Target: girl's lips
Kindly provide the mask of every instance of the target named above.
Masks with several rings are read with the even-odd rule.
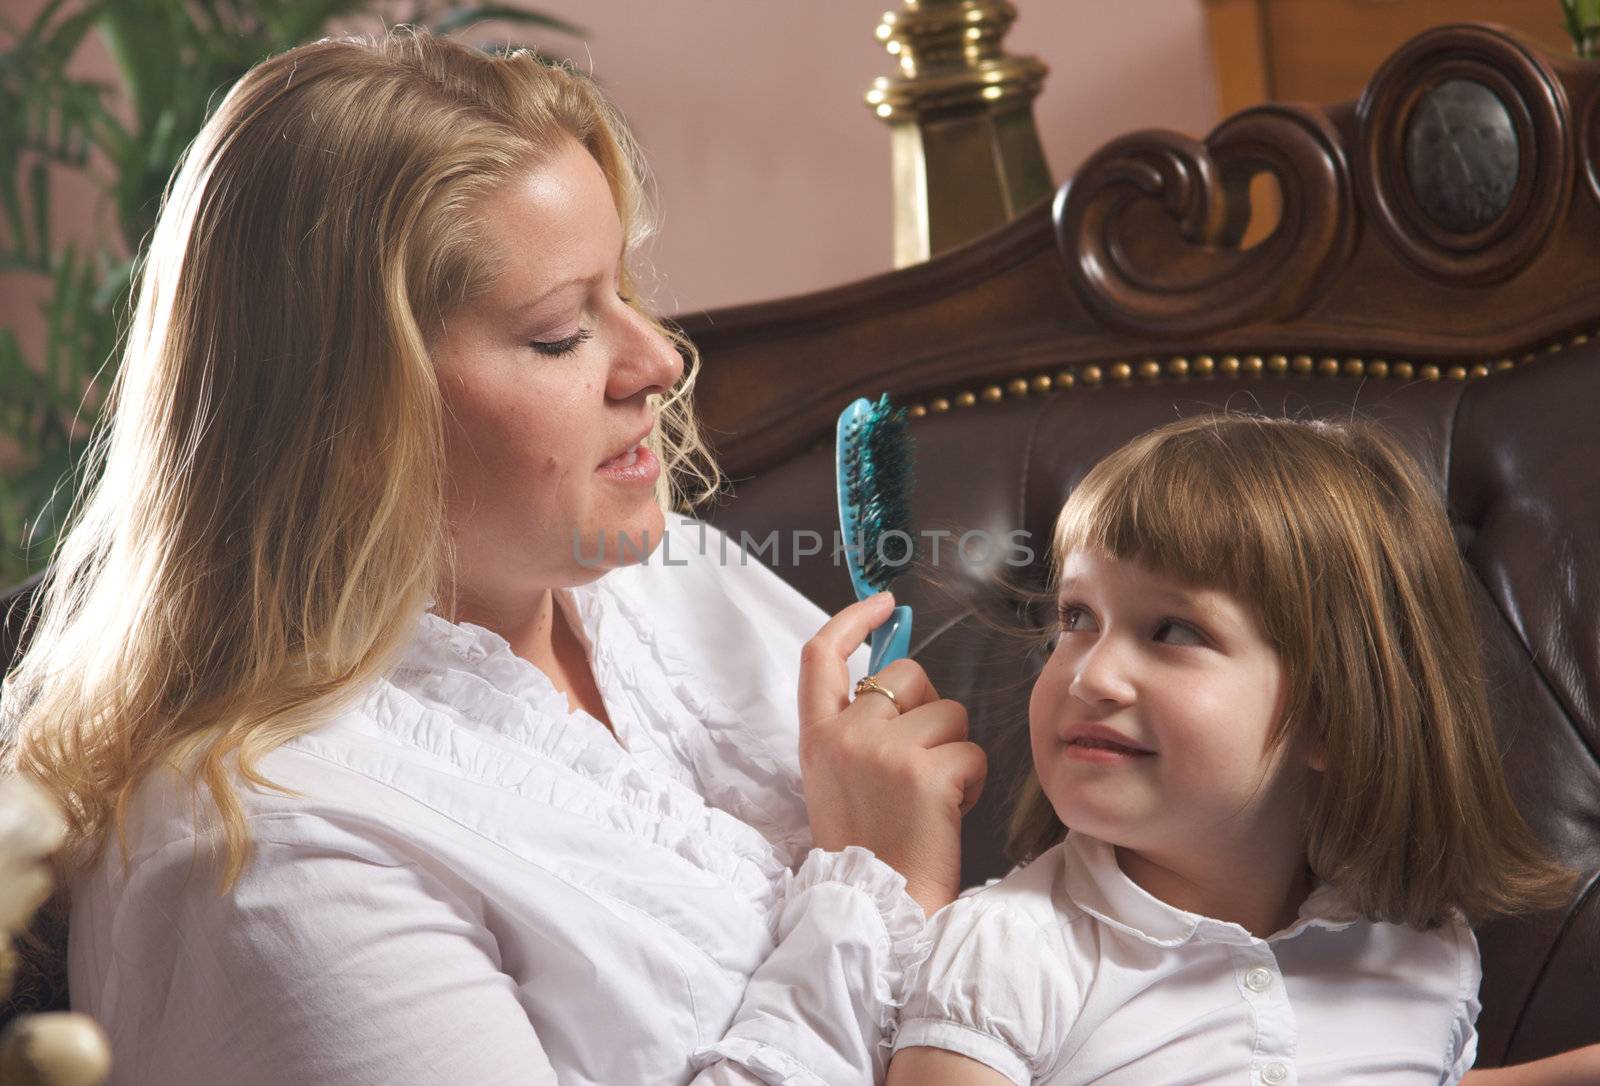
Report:
[[[1116,765],[1154,756],[1155,752],[1138,744],[1130,737],[1102,723],[1080,722],[1067,727],[1061,737],[1065,755],[1071,759],[1098,765]]]
[[[1073,759],[1101,765],[1120,764],[1142,758],[1153,757],[1155,752],[1131,747],[1109,740],[1096,737],[1081,736],[1070,740],[1064,744],[1066,756]]]
[[[600,465],[596,470],[597,474],[616,481],[630,483],[653,483],[660,474],[661,462],[647,446],[640,444],[633,449]]]
[[[1069,744],[1084,743],[1123,749],[1134,754],[1153,754],[1154,751],[1138,742],[1134,738],[1108,725],[1097,722],[1081,721],[1067,724],[1060,733],[1062,741]]]

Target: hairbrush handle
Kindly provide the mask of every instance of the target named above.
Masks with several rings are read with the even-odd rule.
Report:
[[[837,505],[846,569],[857,599],[862,601],[877,591],[865,578],[861,550],[862,532],[860,518],[861,512],[850,498],[856,482],[855,475],[861,471],[857,430],[871,412],[870,401],[860,397],[845,408],[839,418],[836,431],[836,471]]]
[[[887,620],[872,631],[870,638],[870,654],[868,674],[877,674],[885,666],[908,655],[912,625],[912,608],[906,604],[895,607]]]

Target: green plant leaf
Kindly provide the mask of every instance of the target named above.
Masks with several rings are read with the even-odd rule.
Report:
[[[108,260],[101,276],[101,281],[91,300],[92,307],[98,311],[108,311],[125,302],[131,286],[135,264],[133,260],[112,261]]]
[[[28,387],[27,377],[29,373],[20,345],[11,329],[0,327],[0,409],[7,412],[7,429],[10,429],[10,416],[23,401]]]
[[[0,170],[0,203],[4,209],[7,232],[11,240],[11,251],[7,256],[17,267],[39,270],[40,260],[33,252],[29,244],[29,233],[24,214],[16,179],[16,168]]]
[[[257,59],[302,43],[318,36],[330,21],[354,14],[371,6],[370,0],[320,0],[313,3],[298,3],[266,8],[264,12],[268,22],[269,33],[261,43],[261,49]]]
[[[46,342],[45,375],[48,387],[52,390],[59,389],[68,349],[66,329],[71,316],[72,290],[75,279],[76,249],[70,244],[65,247],[58,260],[53,281],[53,292],[44,307],[46,319]]]
[[[102,4],[96,0],[91,0],[54,27],[47,28],[48,32],[35,39],[34,49],[43,59],[47,67],[53,71],[64,71],[64,66],[100,18]]]
[[[11,43],[0,45],[0,273],[46,276],[50,292],[40,307],[45,319],[45,341],[37,358],[26,357],[12,330],[0,328],[0,429],[18,446],[19,458],[0,474],[0,584],[14,582],[48,561],[61,521],[86,479],[81,425],[93,426],[117,362],[116,352],[131,314],[131,291],[137,260],[178,157],[194,138],[224,90],[264,57],[326,33],[329,21],[360,13],[393,14],[389,0],[49,0],[21,30],[0,16]],[[128,258],[108,243],[85,248],[61,244],[50,237],[48,186],[53,170],[74,169],[92,177],[108,195]],[[444,34],[492,19],[578,36],[585,32],[569,22],[509,3],[472,6],[441,0],[410,0],[416,23]],[[97,27],[117,67],[117,86],[72,77],[69,63]],[[111,108],[123,96],[133,105],[131,123]],[[20,547],[24,528],[33,530],[33,548]]]
[[[48,540],[53,541],[57,528],[76,491],[72,463],[64,443],[33,465],[17,479],[16,489],[24,504],[26,520],[25,535],[19,542],[30,548]]]
[[[156,118],[176,100],[175,87],[184,67],[182,44],[191,27],[184,5],[158,0],[118,0],[105,6],[100,24],[102,34],[117,64],[135,107],[136,127],[141,132],[148,131]]]
[[[588,33],[584,28],[556,17],[522,8],[505,5],[481,5],[455,9],[432,21],[428,28],[437,35],[449,34],[486,21],[501,21],[522,25],[535,26],[576,37],[586,37]]]
[[[50,248],[49,210],[50,206],[49,167],[47,161],[38,158],[31,165],[29,171],[29,199],[33,222],[32,251],[39,254],[47,253]]]
[[[1574,43],[1574,50],[1578,56],[1588,58],[1594,56],[1597,41],[1600,37],[1600,0],[1560,0],[1565,28]]]
[[[69,244],[62,251],[62,268],[52,300],[52,309],[59,314],[58,336],[61,348],[50,374],[50,385],[58,410],[76,411],[77,388],[80,374],[93,362],[84,354],[93,319],[85,304],[92,289],[91,272],[87,261],[81,258],[75,246]]]
[[[1574,0],[1560,0],[1561,7],[1565,29],[1574,42],[1575,46],[1581,45],[1582,37],[1582,29],[1578,17]]]
[[[49,31],[51,21],[64,5],[64,0],[49,0],[36,16],[17,45],[18,50],[32,50]]]

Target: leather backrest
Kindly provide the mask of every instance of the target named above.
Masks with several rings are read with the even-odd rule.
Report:
[[[1600,956],[1600,724],[1600,432],[1593,405],[1600,403],[1600,349],[1584,344],[1474,382],[1283,376],[1162,380],[1007,399],[926,415],[913,423],[918,479],[912,505],[918,531],[941,528],[1031,540],[1035,559],[1021,567],[961,560],[946,547],[938,564],[896,581],[897,597],[915,607],[914,654],[942,694],[968,705],[975,737],[991,754],[991,780],[964,828],[963,879],[971,885],[1009,869],[1003,846],[1014,786],[1027,769],[1027,691],[1044,658],[1031,641],[1007,631],[1041,631],[1051,615],[1020,611],[1007,582],[1042,589],[1049,535],[1062,500],[1097,460],[1136,435],[1181,415],[1241,408],[1276,416],[1374,419],[1397,435],[1440,487],[1472,573],[1475,605],[1491,674],[1491,703],[1511,785],[1522,812],[1560,859],[1582,873],[1579,898],[1570,911],[1495,922],[1480,931],[1486,974],[1481,1044],[1485,1063],[1600,1040],[1600,1020],[1593,1011]],[[737,486],[737,497],[711,516],[721,528],[758,539],[773,528],[826,527],[833,516],[830,451],[820,446]],[[778,571],[830,612],[852,600],[844,572],[826,551],[810,558],[771,552]]]
[[[1064,496],[1098,459],[1133,436],[1179,415],[1225,408],[1382,420],[1402,438],[1440,487],[1472,574],[1499,738],[1514,795],[1539,837],[1581,876],[1571,907],[1484,925],[1480,1064],[1514,1063],[1600,1040],[1600,902],[1600,743],[1595,716],[1600,670],[1600,434],[1600,357],[1590,339],[1600,318],[1600,63],[1544,54],[1492,26],[1458,25],[1426,32],[1394,52],[1354,104],[1267,104],[1229,117],[1203,139],[1166,131],[1129,132],[1092,155],[1055,197],[997,232],[926,263],[825,292],[682,319],[705,360],[696,395],[735,493],[710,519],[758,538],[773,527],[827,531],[832,522],[832,421],[851,398],[886,393],[913,410],[919,481],[912,503],[918,531],[948,528],[1045,540]],[[972,883],[1007,868],[1001,845],[1014,782],[1026,763],[1025,694],[1043,656],[1007,628],[1039,629],[1049,616],[1020,611],[1007,577],[1039,589],[1046,572],[1041,556],[1022,568],[948,561],[896,591],[917,609],[915,651],[942,693],[963,700],[991,760],[991,781],[965,828],[964,876]],[[778,570],[829,611],[849,601],[848,581],[827,555],[779,555]],[[1245,247],[1253,177],[1270,173],[1280,194],[1275,230]]]

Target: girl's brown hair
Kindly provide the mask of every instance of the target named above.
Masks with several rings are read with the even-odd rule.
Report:
[[[42,614],[29,650],[5,682],[0,769],[32,775],[62,802],[71,822],[65,868],[97,858],[139,783],[168,763],[208,786],[227,842],[226,885],[244,868],[249,840],[232,773],[264,786],[255,763],[278,744],[316,725],[392,662],[409,638],[426,597],[448,598],[451,560],[443,533],[443,407],[427,344],[443,318],[493,284],[475,208],[491,190],[577,140],[605,173],[631,250],[648,227],[642,162],[622,120],[590,78],[522,51],[497,56],[404,27],[374,39],[323,40],[261,62],[229,91],[174,175],[141,271],[134,321],[90,460],[104,470],[70,521],[43,591]],[[684,379],[658,405],[663,505],[705,495],[717,484],[689,411],[694,351],[677,339],[690,358]]]
[[[1486,698],[1481,646],[1469,605],[1466,571],[1437,491],[1391,437],[1371,424],[1300,421],[1228,414],[1181,420],[1141,436],[1098,463],[1072,493],[1060,514],[1052,546],[1053,571],[1072,550],[1094,550],[1197,586],[1221,589],[1251,604],[1284,664],[1288,687],[1285,712],[1268,742],[1276,749],[1292,738],[1322,746],[1328,763],[1308,808],[1307,859],[1318,876],[1335,884],[1362,916],[1424,928],[1439,925],[1454,907],[1476,919],[1564,902],[1571,876],[1551,862],[1514,806],[1502,774]],[[1037,780],[1028,777],[1012,823],[1010,851],[1025,862],[1060,840],[1066,833]]]

